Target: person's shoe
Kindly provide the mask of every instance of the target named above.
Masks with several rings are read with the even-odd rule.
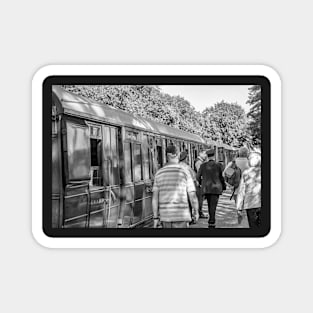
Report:
[[[199,218],[207,218],[207,216],[203,213],[202,212],[199,214]]]
[[[214,224],[208,224],[208,228],[211,229],[215,228],[217,226]]]

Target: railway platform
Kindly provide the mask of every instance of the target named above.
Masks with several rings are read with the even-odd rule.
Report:
[[[238,223],[237,212],[235,208],[235,201],[230,199],[232,191],[228,188],[219,198],[218,206],[216,210],[216,228],[249,228],[247,217],[245,211],[243,211],[243,216],[242,220],[240,224]],[[208,228],[208,218],[200,218],[196,224],[191,224],[190,227],[193,228]],[[205,200],[203,203],[203,211],[205,215],[208,215],[207,201]]]

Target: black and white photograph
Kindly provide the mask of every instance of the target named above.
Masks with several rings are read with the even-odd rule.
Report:
[[[312,86],[313,55],[312,33],[312,1],[142,1],[25,1],[3,1],[1,8],[1,134],[1,209],[1,312],[62,313],[126,312],[147,313],[173,312],[184,313],[216,312],[220,313],[313,312],[310,283],[313,278],[310,231],[313,218],[311,195],[313,171],[311,167],[313,106],[308,96]]]
[[[134,229],[158,229],[159,233],[170,228],[184,228],[186,232],[196,229],[206,229],[208,234],[218,229],[241,229],[258,230],[263,222],[261,182],[262,160],[262,133],[261,128],[262,88],[258,84],[232,85],[193,85],[174,84],[166,85],[138,84],[66,85],[52,85],[51,135],[52,151],[52,190],[51,225],[53,229],[129,229],[129,234]]]

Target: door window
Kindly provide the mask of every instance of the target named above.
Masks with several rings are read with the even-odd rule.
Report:
[[[138,143],[134,144],[134,181],[137,182],[142,180],[142,163],[141,148],[141,144],[136,144]]]
[[[65,152],[67,155],[67,183],[71,182],[80,181],[88,181],[90,178],[90,168],[91,164],[90,147],[90,143],[89,130],[87,125],[82,121],[78,120],[74,120],[68,119],[66,122],[66,138],[67,146]]]
[[[90,157],[91,161],[90,174],[91,178],[90,183],[91,186],[102,186],[103,184],[102,162],[102,137],[101,126],[91,124],[93,125],[89,125],[90,139]]]
[[[132,162],[131,147],[131,143],[129,142],[125,142],[124,156],[125,160],[125,182],[127,183],[132,182]]]
[[[145,134],[143,137],[143,163],[144,179],[150,179],[150,168],[149,151],[149,146],[148,135]]]

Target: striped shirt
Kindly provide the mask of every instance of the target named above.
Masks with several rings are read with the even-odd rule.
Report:
[[[184,221],[188,222],[191,221],[191,216],[188,201],[188,193],[195,191],[195,186],[189,171],[184,168],[179,164],[168,164],[156,173],[152,192],[159,191],[159,206],[160,220],[163,222],[173,222]]]

